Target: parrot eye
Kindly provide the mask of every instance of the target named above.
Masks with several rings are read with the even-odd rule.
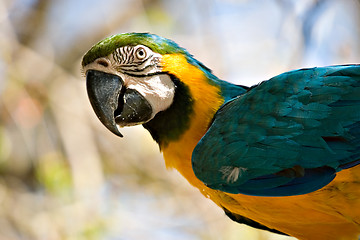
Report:
[[[141,60],[145,59],[147,54],[146,55],[146,50],[144,48],[140,47],[136,50],[135,54],[138,59]]]

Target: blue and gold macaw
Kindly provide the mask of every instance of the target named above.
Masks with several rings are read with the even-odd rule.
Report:
[[[119,128],[141,124],[149,131],[163,153],[167,168],[175,168],[194,186],[223,209],[232,220],[265,230],[289,235],[305,240],[357,239],[360,233],[360,157],[360,65],[348,65],[302,69],[284,73],[250,88],[222,81],[212,74],[210,70],[171,40],[147,33],[127,33],[112,36],[94,45],[83,57],[82,67],[85,74],[89,99],[98,118],[113,133],[120,136]]]

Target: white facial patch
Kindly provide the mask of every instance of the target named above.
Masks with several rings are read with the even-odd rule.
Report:
[[[149,102],[152,107],[153,111],[151,119],[159,112],[165,110],[172,104],[175,92],[175,86],[173,82],[169,76],[165,74],[161,74],[157,75],[140,77],[127,76],[125,80],[125,86],[130,89],[133,89],[137,91]]]

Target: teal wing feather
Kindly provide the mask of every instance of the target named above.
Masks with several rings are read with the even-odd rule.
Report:
[[[287,196],[305,194],[321,188],[333,180],[337,172],[343,169],[352,167],[360,163],[360,65],[348,65],[296,70],[279,75],[252,88],[245,93],[226,103],[218,110],[210,127],[193,151],[192,162],[195,175],[209,187],[215,189],[231,193],[240,193],[259,196]]]

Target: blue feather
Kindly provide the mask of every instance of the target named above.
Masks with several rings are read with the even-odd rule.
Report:
[[[197,177],[210,187],[223,191],[261,196],[288,196],[308,193],[321,188],[330,182],[338,171],[355,166],[360,163],[360,65],[349,65],[297,70],[279,75],[252,88],[243,94],[227,102],[216,114],[213,122],[208,131],[195,148],[192,157],[193,168]],[[297,165],[304,169],[304,175],[291,177],[279,175],[284,170],[292,168]],[[234,169],[234,173],[227,170]]]

